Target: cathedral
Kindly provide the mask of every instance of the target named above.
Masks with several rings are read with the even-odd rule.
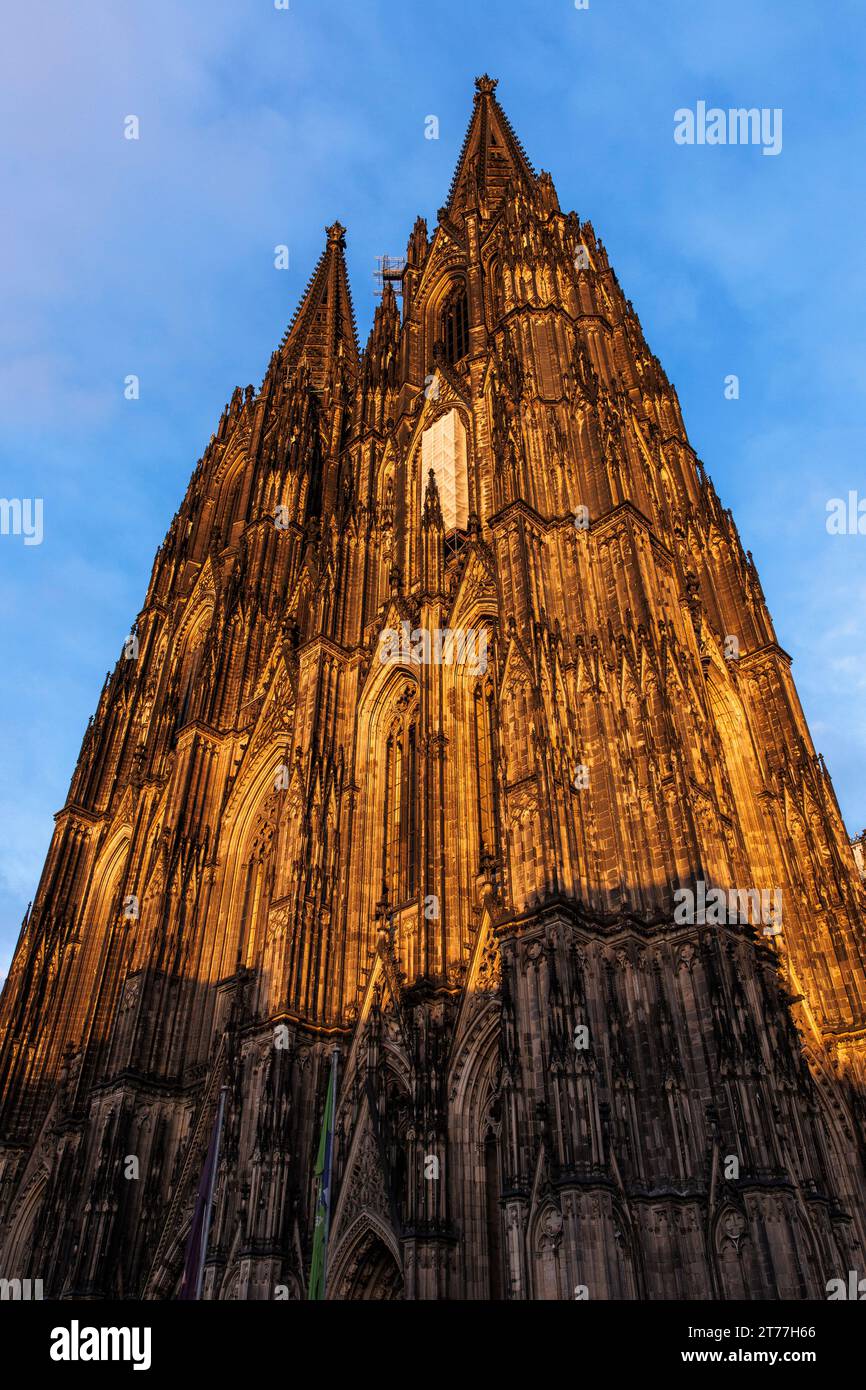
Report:
[[[677,398],[590,223],[561,210],[551,175],[534,171],[487,75],[481,79],[447,199],[432,231],[418,218],[402,258],[388,263],[366,348],[358,348],[341,224],[333,223],[300,305],[258,388],[235,389],[156,556],[146,596],[91,718],[0,1003],[0,1277],[41,1280],[47,1298],[177,1299],[219,1113],[199,1296],[207,1300],[308,1299],[320,1188],[316,1155],[331,1111],[326,1275],[319,1295],[330,1300],[825,1300],[828,1281],[866,1274],[866,888],[823,761],[816,752],[754,566],[687,435]]]

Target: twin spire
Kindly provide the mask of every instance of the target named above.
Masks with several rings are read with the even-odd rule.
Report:
[[[334,365],[340,365],[352,372],[358,368],[359,354],[349,282],[345,261],[345,229],[338,221],[326,229],[327,243],[281,346],[280,356],[286,364],[304,363],[310,370],[314,388],[324,390],[332,380]],[[497,81],[486,75],[476,78],[473,112],[462,147],[443,213],[452,219],[479,205],[489,217],[501,200],[508,184],[534,184],[535,172],[495,95]]]
[[[505,113],[496,99],[495,93],[498,82],[486,75],[476,78],[473,114],[463,144],[444,210],[453,216],[477,205],[484,198],[489,215],[501,199],[508,184],[534,183],[534,171]]]
[[[286,364],[293,365],[302,362],[309,368],[314,388],[322,391],[330,382],[332,365],[341,363],[352,372],[358,368],[359,356],[351,294],[345,260],[345,229],[338,221],[326,229],[327,242],[298,308],[281,345],[281,357]]]

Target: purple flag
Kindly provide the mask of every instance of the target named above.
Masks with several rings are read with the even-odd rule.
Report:
[[[211,1211],[217,1170],[226,1092],[226,1086],[220,1092],[218,1107],[210,1142],[200,1180],[193,1220],[186,1247],[184,1273],[179,1296],[180,1300],[199,1300],[201,1295],[211,1218]]]

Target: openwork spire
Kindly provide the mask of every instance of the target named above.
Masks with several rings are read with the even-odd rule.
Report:
[[[281,346],[281,357],[289,364],[307,364],[315,389],[323,389],[331,380],[334,369],[341,364],[355,372],[359,356],[351,294],[344,256],[345,242],[345,229],[338,221],[326,229],[327,242]]]
[[[476,205],[480,196],[484,196],[490,211],[499,203],[509,182],[534,181],[534,171],[506,115],[495,96],[498,81],[486,75],[476,78],[473,114],[464,141],[450,189],[446,207],[449,213],[463,212]]]

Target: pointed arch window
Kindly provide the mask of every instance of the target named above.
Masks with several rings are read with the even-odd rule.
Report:
[[[465,283],[460,280],[449,295],[442,310],[440,335],[443,344],[445,360],[451,364],[459,362],[468,353],[469,337],[468,301]]]
[[[260,813],[254,833],[246,868],[240,923],[242,959],[250,969],[255,965],[265,929],[265,920],[273,889],[275,871],[274,848],[276,829],[276,805],[273,796]]]
[[[492,866],[495,861],[499,842],[498,812],[494,771],[497,759],[494,697],[492,684],[488,681],[475,687],[471,731],[472,756],[475,765],[476,817],[478,832],[479,863],[483,867]]]
[[[391,717],[386,723],[383,772],[382,834],[382,882],[383,898],[394,908],[416,896],[418,889],[419,814],[418,805],[418,709],[417,692],[413,686],[407,686],[401,695]]]
[[[497,256],[491,261],[488,272],[489,295],[493,322],[497,322],[504,312],[504,302],[502,274],[499,260]]]
[[[179,732],[201,707],[206,692],[202,678],[209,631],[213,613],[212,606],[206,606],[192,623],[182,643],[172,677],[176,704],[174,732]]]

